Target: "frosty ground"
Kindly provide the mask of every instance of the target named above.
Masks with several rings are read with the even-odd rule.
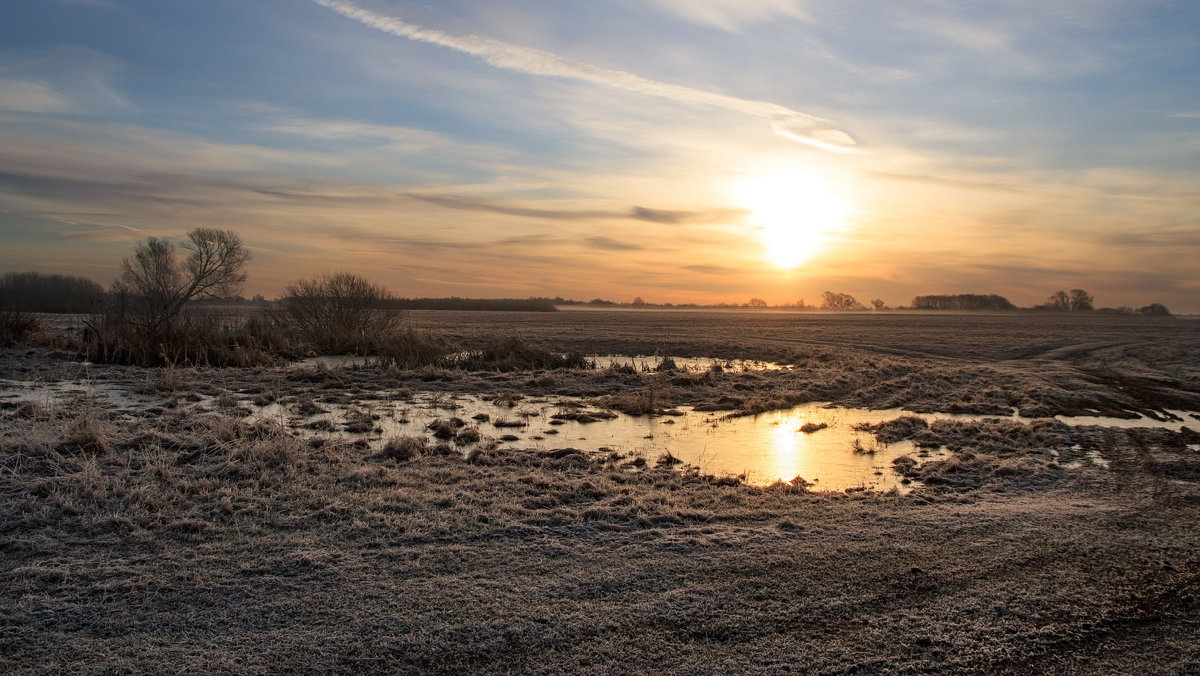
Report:
[[[1185,415],[1172,430],[1065,426],[1052,415],[1162,416],[1200,409],[1200,322],[1189,318],[614,311],[541,313],[412,313],[413,328],[445,334],[466,348],[506,335],[566,352],[769,360],[793,367],[777,371],[497,370],[365,368],[154,369],[82,364],[67,351],[20,347],[0,353],[0,379],[82,384],[75,398],[0,401],[4,515],[0,525],[0,667],[7,671],[201,671],[624,672],[650,670],[702,673],[749,672],[1189,672],[1199,660],[1200,421]],[[291,408],[370,398],[383,401],[433,392],[499,397],[572,397],[596,409],[648,414],[689,405],[739,416],[810,401],[878,408],[1025,416],[1031,424],[1004,419],[919,425],[903,418],[877,430],[882,440],[909,438],[946,449],[948,457],[903,468],[920,487],[911,493],[814,493],[801,481],[757,487],[680,468],[550,447],[524,448],[483,443],[468,449],[430,437],[380,447],[365,429],[314,439],[244,416],[245,409],[268,402]],[[141,392],[150,402],[132,405],[112,392]],[[1087,453],[1102,453],[1109,466],[1076,462]]]

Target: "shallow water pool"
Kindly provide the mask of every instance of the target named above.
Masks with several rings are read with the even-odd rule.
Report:
[[[919,448],[909,440],[883,445],[870,433],[855,428],[880,423],[908,414],[928,421],[1010,419],[1024,424],[1032,421],[1018,417],[947,414],[915,414],[898,408],[878,410],[848,408],[812,403],[753,416],[731,417],[725,412],[699,412],[683,406],[669,415],[632,416],[599,410],[576,398],[550,396],[501,399],[439,393],[400,394],[392,398],[383,396],[344,404],[317,403],[318,409],[297,408],[296,403],[255,406],[243,396],[236,400],[249,420],[271,420],[303,436],[364,440],[378,449],[391,437],[407,435],[431,437],[430,424],[438,420],[459,420],[454,432],[477,431],[479,441],[446,439],[465,454],[478,444],[495,444],[514,448],[540,450],[574,448],[590,453],[619,455],[653,465],[665,459],[693,466],[707,474],[740,476],[751,485],[803,478],[815,490],[840,491],[848,489],[907,490],[909,485],[894,471],[892,461],[906,454],[921,462],[944,456],[941,451]],[[139,409],[167,397],[133,392],[118,385],[80,382],[43,383],[0,380],[0,403],[30,401],[46,406],[60,405],[82,395],[105,400],[120,408]],[[1156,420],[1148,418],[1057,417],[1066,424],[1177,429],[1184,426],[1200,429],[1189,411],[1168,411],[1179,420]],[[1106,460],[1095,453],[1084,458],[1093,465],[1106,466]],[[215,409],[215,397],[202,397],[195,405]]]

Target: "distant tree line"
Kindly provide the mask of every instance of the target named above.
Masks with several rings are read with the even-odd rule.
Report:
[[[912,309],[933,310],[985,311],[992,310],[1013,310],[1018,309],[1006,298],[996,294],[956,294],[952,295],[924,295],[915,297],[911,304]]]
[[[0,276],[0,325],[6,344],[37,329],[36,312],[91,314],[84,337],[100,348],[100,358],[144,363],[174,363],[182,358],[195,363],[225,363],[261,360],[262,356],[308,349],[292,340],[296,335],[317,349],[377,350],[386,342],[392,354],[407,355],[435,346],[419,341],[411,331],[401,332],[397,322],[404,310],[475,310],[552,312],[560,305],[655,308],[769,308],[765,300],[755,297],[744,303],[712,305],[649,303],[639,296],[623,304],[599,298],[586,301],[539,297],[521,299],[397,298],[380,285],[347,272],[294,282],[276,302],[257,295],[250,302],[239,296],[250,254],[235,232],[200,228],[189,232],[180,258],[172,242],[153,237],[140,244],[121,264],[121,275],[108,291],[85,277],[35,272],[11,272]],[[1158,302],[1143,307],[1095,308],[1093,296],[1081,288],[1051,293],[1045,302],[1027,310],[1131,315],[1170,316],[1168,308]],[[912,310],[991,311],[1021,310],[997,294],[935,294],[914,297]],[[253,331],[236,333],[236,322],[214,323],[224,304],[250,304],[256,309],[247,324]],[[860,311],[868,308],[849,293],[824,291],[819,309],[838,311]],[[803,300],[778,307],[816,309]],[[881,298],[869,301],[873,310],[889,309]]]
[[[1020,308],[1011,303],[1007,298],[994,294],[923,295],[914,298],[911,305],[912,309],[927,310],[982,311],[1027,310],[1050,312],[1096,312],[1104,314],[1138,314],[1156,316],[1171,316],[1170,310],[1166,306],[1156,303],[1137,309],[1132,307],[1106,308],[1095,309],[1094,296],[1082,289],[1073,289],[1069,291],[1059,290],[1050,295],[1044,303],[1028,308]]]
[[[454,297],[445,298],[397,298],[387,301],[386,306],[394,309],[419,310],[501,311],[552,312],[557,310],[555,299],[536,297],[521,299],[504,298],[498,299],[477,299]]]
[[[105,290],[97,283],[87,278],[60,274],[49,274],[37,272],[9,272],[0,277],[0,309],[19,312],[85,313],[94,311],[103,299]]]
[[[1038,309],[1061,312],[1074,312],[1094,310],[1094,297],[1082,289],[1073,289],[1069,293],[1062,290],[1054,292]]]
[[[1129,306],[1122,306],[1115,308],[1100,308],[1094,311],[1100,314],[1135,315],[1136,314],[1152,316],[1171,316],[1172,314],[1168,308],[1164,305],[1159,303],[1154,303],[1140,308],[1136,308]]]

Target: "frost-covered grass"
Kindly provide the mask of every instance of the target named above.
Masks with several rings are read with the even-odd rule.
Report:
[[[79,365],[63,355],[0,352],[0,378],[81,382],[75,400],[0,401],[0,666],[5,673],[114,671],[255,672],[691,672],[1180,673],[1200,664],[1200,440],[1191,432],[1065,426],[1053,421],[939,421],[927,426],[902,417],[877,427],[876,437],[944,447],[947,455],[901,469],[925,485],[909,494],[809,493],[801,482],[757,488],[614,455],[591,457],[562,446],[545,450],[479,447],[464,456],[453,439],[396,437],[375,449],[353,432],[297,438],[279,421],[245,422],[244,407],[272,402],[297,413],[404,392],[468,392],[511,400],[557,392],[635,405],[653,389],[654,407],[723,401],[728,410],[764,406],[826,388],[847,404],[998,403],[1023,396],[1046,405],[1126,401],[1139,406],[1194,391],[1196,366],[1189,324],[1137,339],[1119,326],[1037,327],[1016,333],[1013,355],[1036,342],[1050,352],[1015,356],[999,352],[995,341],[965,329],[957,352],[944,324],[928,323],[929,349],[918,351],[911,333],[876,339],[825,325],[827,347],[815,347],[817,327],[771,319],[734,342],[732,323],[684,332],[671,313],[626,313],[637,326],[616,324],[586,352],[652,353],[656,340],[726,358],[780,359],[772,350],[796,350],[795,370],[776,373],[644,374],[608,370],[502,371],[372,368],[162,370]],[[501,317],[538,340],[576,350],[587,342],[567,332],[563,312],[549,318]],[[113,400],[107,392],[143,390],[150,403]],[[1150,386],[1131,395],[1105,373]],[[1101,455],[1109,467],[1082,460]]]

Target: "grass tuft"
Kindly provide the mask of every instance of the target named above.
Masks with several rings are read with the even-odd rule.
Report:
[[[430,454],[430,449],[427,442],[424,438],[415,436],[397,436],[387,440],[379,452],[371,456],[371,459],[376,461],[389,460],[400,462],[407,462]]]

